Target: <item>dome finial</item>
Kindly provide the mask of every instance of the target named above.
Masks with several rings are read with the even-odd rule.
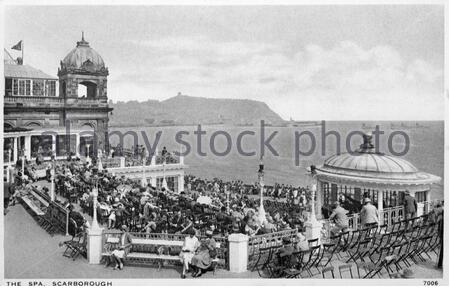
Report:
[[[370,150],[374,149],[374,146],[372,142],[372,134],[370,133],[368,133],[363,135],[363,144],[361,144],[360,149],[365,150]]]
[[[87,46],[88,48],[89,44],[86,40],[85,42],[84,35],[84,31],[82,31],[82,37],[81,41],[78,41],[77,43],[77,47],[82,46]]]

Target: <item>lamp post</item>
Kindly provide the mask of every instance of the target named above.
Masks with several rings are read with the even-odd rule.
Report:
[[[311,196],[310,203],[311,211],[309,219],[305,224],[306,230],[306,238],[309,239],[314,239],[318,238],[320,244],[321,236],[321,232],[323,225],[322,223],[317,220],[315,210],[315,199],[317,188],[316,184],[313,183],[311,189]]]
[[[93,199],[93,217],[92,224],[91,228],[95,231],[100,229],[97,219],[97,205],[98,191],[97,178],[95,178],[95,186],[92,191]]]
[[[86,144],[87,155],[86,160],[87,163],[90,163],[91,159],[90,158],[90,154],[89,156],[90,150],[89,151],[90,147],[90,144]]]
[[[53,164],[52,163],[52,167],[50,171],[51,177],[51,201],[55,201],[55,169]]]
[[[25,168],[25,149],[22,149],[22,154],[21,158],[22,164],[22,184],[24,180],[24,178],[25,172],[24,174]]]
[[[64,235],[69,236],[69,208],[70,204],[69,202],[65,208],[66,208],[66,234]]]
[[[168,189],[166,178],[165,171],[165,166],[166,162],[164,158],[163,162],[162,167],[163,165],[163,176],[162,187],[166,189],[167,191]]]
[[[102,154],[100,150],[98,153],[98,169],[101,173],[103,171],[102,158]]]
[[[225,185],[226,191],[225,189],[226,197],[227,213],[229,213],[230,205],[229,206],[230,202],[229,198],[230,196],[230,191],[227,187],[227,185]]]
[[[6,171],[7,169],[7,182],[11,182],[11,177],[10,179],[11,173],[11,157],[12,151],[10,147],[8,150],[8,165]]]
[[[147,185],[147,181],[145,171],[145,158],[143,158],[142,163],[142,174],[141,185],[142,187],[146,187]]]
[[[263,202],[264,202],[264,167],[263,160],[262,156],[260,162],[259,167],[258,174],[260,189],[260,204],[258,212],[259,220],[261,224],[265,221],[266,221],[266,215]]]
[[[317,222],[315,210],[315,198],[317,189],[316,184],[313,184],[311,190],[311,214],[310,219],[311,223],[315,223]]]

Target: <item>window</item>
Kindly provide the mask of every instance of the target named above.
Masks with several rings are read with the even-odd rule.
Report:
[[[13,79],[13,95],[18,95],[18,81],[17,79]]]
[[[45,94],[44,80],[33,80],[33,96],[44,96]]]
[[[30,96],[31,94],[31,80],[25,80],[25,94],[26,96]]]
[[[15,79],[13,83],[13,93],[14,95],[25,96],[30,96],[31,94],[31,80],[26,80],[18,79],[20,80]]]
[[[56,96],[56,81],[54,80],[47,80],[46,83],[46,96]]]
[[[5,78],[5,96],[11,96],[12,94],[12,79],[10,78]]]
[[[18,94],[21,96],[25,95],[25,80],[19,80],[19,89]]]

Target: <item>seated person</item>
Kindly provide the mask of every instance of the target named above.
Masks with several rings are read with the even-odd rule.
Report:
[[[150,215],[149,219],[146,223],[146,224],[143,229],[144,232],[148,233],[152,233],[156,232],[157,225],[155,221],[154,220],[154,216],[152,215]]]
[[[285,268],[289,268],[295,266],[296,262],[296,257],[292,256],[295,251],[295,249],[292,244],[291,239],[288,237],[283,237],[282,240],[283,246],[277,251],[278,265]]]
[[[180,254],[180,259],[183,265],[183,268],[181,276],[184,279],[191,263],[195,253],[200,244],[198,238],[194,235],[196,235],[195,231],[192,227],[186,231],[189,235],[189,236],[185,238],[185,240],[183,244],[182,250]]]
[[[200,247],[197,250],[195,254],[192,259],[192,263],[191,263],[194,268],[192,275],[194,277],[198,277],[202,275],[204,271],[205,271],[211,267],[212,261],[217,255],[216,246],[216,242],[213,237],[213,231],[208,229],[205,233],[207,237],[205,240],[201,241]]]
[[[245,226],[245,233],[249,236],[251,237],[256,235],[259,229],[259,228],[256,223],[255,223],[253,219],[249,219],[247,222],[247,224]]]
[[[128,229],[126,225],[122,225],[121,229],[122,233],[119,244],[118,248],[114,250],[111,254],[111,259],[116,263],[114,267],[115,271],[118,267],[121,271],[123,268],[124,260],[130,249],[132,240],[131,241],[131,236],[128,232]],[[107,258],[107,266],[109,262]]]
[[[332,237],[333,236],[335,236],[342,232],[344,232],[348,231],[348,219],[347,215],[348,211],[341,207],[339,201],[335,201],[334,204],[334,208],[332,213],[329,218],[329,219],[335,223],[335,225],[331,230]]]

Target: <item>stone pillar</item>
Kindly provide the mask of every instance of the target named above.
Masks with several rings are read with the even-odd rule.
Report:
[[[236,273],[241,273],[247,271],[248,259],[248,243],[249,237],[246,235],[240,233],[238,234],[232,234],[228,237],[229,245],[229,268],[231,272]]]
[[[184,174],[182,174],[178,176],[178,193],[182,193],[180,192],[184,191]]]
[[[307,221],[305,224],[306,229],[305,234],[306,239],[311,240],[309,239],[314,239],[319,238],[319,242],[320,244],[321,232],[323,226],[322,223],[316,220],[315,222]]]
[[[6,182],[10,183],[10,175],[11,177],[10,172],[11,174],[10,170],[10,166],[9,164],[6,168]]]
[[[99,264],[101,260],[102,246],[102,234],[103,230],[100,228],[92,228],[88,229],[88,239],[87,250],[88,260],[89,264]]]
[[[80,134],[78,133],[76,133],[76,144],[75,153],[77,158],[80,158],[81,152],[80,154],[81,148]]]
[[[25,156],[28,161],[32,160],[31,159],[31,136],[25,136],[25,141],[24,145],[25,151]]]
[[[17,162],[18,158],[18,138],[16,137],[14,137],[14,143],[13,160],[14,165]]]
[[[155,153],[151,158],[151,166],[155,166],[156,164],[156,151]]]
[[[309,239],[314,239],[318,238],[320,243],[322,225],[323,224],[318,221],[317,222],[315,211],[315,197],[317,188],[316,185],[313,185],[311,191],[312,191],[311,196],[311,214],[309,220],[305,223],[306,231],[306,239],[311,240]]]
[[[57,154],[56,149],[56,135],[52,134],[51,137],[52,135],[52,151],[56,159]]]
[[[125,158],[126,157],[122,156],[120,158],[120,168],[125,168],[126,164],[125,166]]]
[[[149,183],[152,187],[156,187],[156,177],[154,176],[150,176],[149,179]]]

